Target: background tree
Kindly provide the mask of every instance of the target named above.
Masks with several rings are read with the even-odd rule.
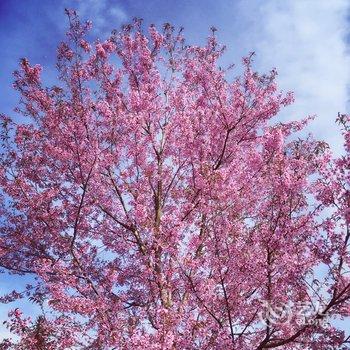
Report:
[[[44,313],[34,324],[17,309],[12,312],[7,323],[20,340],[5,340],[1,346],[5,349],[266,349],[347,349],[345,335],[328,322],[332,316],[349,316],[350,294],[348,241],[349,237],[349,117],[338,118],[343,125],[347,155],[334,161],[326,144],[309,138],[299,139],[292,136],[308,122],[272,123],[271,118],[294,99],[290,93],[284,95],[277,90],[274,71],[261,76],[252,69],[252,56],[243,59],[244,73],[230,82],[228,69],[220,68],[218,61],[225,49],[216,42],[214,27],[205,46],[186,46],[182,33],[166,23],[161,32],[151,25],[145,35],[139,20],[114,32],[106,41],[89,44],[84,38],[91,24],[81,24],[74,11],[67,11],[70,23],[67,42],[58,47],[59,86],[44,88],[40,79],[41,68],[23,59],[15,77],[15,87],[21,94],[20,112],[29,119],[28,123],[18,124],[7,116],[2,117],[2,151],[0,181],[2,196],[0,243],[0,264],[4,271],[20,275],[33,274],[36,278],[24,293],[16,291],[2,298],[5,302],[21,297],[40,301]],[[306,304],[312,308],[301,321],[296,308]],[[327,272],[320,276],[317,272],[321,265]]]

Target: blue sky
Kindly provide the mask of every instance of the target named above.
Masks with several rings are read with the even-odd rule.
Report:
[[[278,79],[281,89],[295,91],[296,103],[281,113],[280,117],[284,119],[298,119],[308,115],[317,114],[317,119],[309,128],[319,138],[324,139],[331,144],[336,154],[341,152],[341,139],[334,121],[338,111],[342,113],[349,112],[350,48],[350,15],[349,2],[345,0],[208,0],[180,0],[174,1],[142,0],[0,0],[0,112],[10,115],[18,100],[18,96],[12,89],[12,72],[17,66],[20,57],[27,57],[33,63],[40,63],[44,69],[44,77],[47,82],[53,82],[56,75],[54,67],[55,63],[56,46],[64,37],[67,23],[64,13],[64,7],[75,8],[83,18],[92,20],[94,24],[93,37],[104,39],[110,31],[135,17],[142,17],[146,24],[154,23],[160,25],[166,21],[178,26],[184,26],[187,39],[192,43],[202,43],[209,32],[209,28],[213,25],[219,29],[219,40],[229,47],[225,56],[226,63],[240,63],[241,57],[252,51],[256,51],[255,66],[259,71],[264,72],[276,67],[279,73]],[[13,279],[0,282],[0,291],[12,287],[18,280]],[[6,308],[1,307],[0,312],[0,322],[6,316]]]

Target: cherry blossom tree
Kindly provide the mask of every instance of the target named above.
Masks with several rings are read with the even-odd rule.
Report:
[[[14,87],[22,96],[17,111],[27,118],[21,123],[2,115],[0,177],[1,198],[0,243],[0,263],[3,275],[32,276],[27,287],[2,296],[1,302],[11,302],[22,298],[38,304],[43,312],[37,319],[15,307],[5,322],[15,337],[3,341],[0,349],[189,349],[255,350],[270,349],[348,349],[346,334],[334,326],[332,319],[350,315],[349,241],[350,203],[349,195],[350,141],[349,117],[341,114],[338,119],[345,136],[345,155],[338,160],[333,157],[327,145],[308,136],[300,139],[297,132],[305,128],[310,119],[281,123],[275,117],[279,110],[293,101],[292,93],[280,93],[275,83],[276,71],[262,76],[253,70],[251,55],[243,59],[243,74],[230,79],[232,67],[225,69],[218,63],[225,49],[217,41],[214,27],[204,46],[187,45],[182,32],[167,24],[160,31],[153,25],[145,32],[139,19],[115,32],[106,41],[90,43],[85,39],[91,23],[81,23],[74,11],[67,11],[70,25],[67,41],[58,48],[59,85],[46,89],[41,81],[41,67],[23,59],[15,76]]]

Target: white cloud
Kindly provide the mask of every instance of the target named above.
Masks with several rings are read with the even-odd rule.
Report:
[[[349,3],[345,0],[297,0],[277,1],[269,0],[260,3],[256,10],[255,15],[258,22],[253,33],[246,33],[252,38],[258,55],[257,62],[262,65],[265,70],[271,67],[276,67],[279,73],[278,81],[282,89],[295,91],[296,103],[285,111],[284,117],[291,119],[299,118],[303,116],[316,114],[318,117],[311,127],[317,137],[326,139],[333,147],[336,153],[340,153],[342,140],[339,136],[339,129],[334,122],[338,112],[345,113],[349,106],[348,86],[350,75],[350,63],[345,40],[349,24],[346,17]],[[241,7],[248,9],[242,1]]]
[[[93,23],[93,29],[94,33],[100,36],[104,36],[109,34],[113,28],[120,26],[120,24],[127,20],[127,15],[121,6],[120,1],[112,0],[77,0],[73,1],[65,0],[64,2],[67,8],[71,8],[77,11],[80,17],[85,20],[91,20]]]

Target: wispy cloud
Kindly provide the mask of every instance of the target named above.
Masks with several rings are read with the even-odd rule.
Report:
[[[76,9],[80,17],[86,20],[92,20],[93,24],[93,33],[99,36],[103,36],[110,33],[111,29],[118,26],[125,21],[127,21],[128,17],[120,1],[112,0],[64,0],[64,5],[69,8]]]
[[[341,141],[338,130],[334,122],[338,112],[345,113],[349,106],[349,96],[350,62],[346,42],[349,26],[348,18],[349,2],[345,0],[295,0],[279,1],[267,0],[255,5],[255,11],[246,6],[246,2],[242,1],[240,8],[249,16],[255,16],[258,23],[253,32],[248,32],[247,36],[253,39],[253,44],[258,54],[257,62],[264,67],[277,67],[279,74],[279,85],[286,90],[294,90],[296,97],[296,103],[285,111],[284,116],[289,119],[315,113],[318,117],[311,127],[318,137],[325,138],[335,149],[336,154],[341,151]]]

